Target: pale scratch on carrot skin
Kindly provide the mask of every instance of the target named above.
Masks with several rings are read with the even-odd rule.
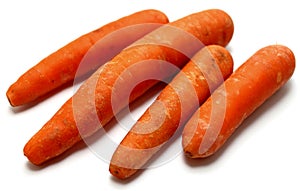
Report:
[[[282,74],[283,73],[279,72],[277,74],[277,83],[280,83],[282,80]]]

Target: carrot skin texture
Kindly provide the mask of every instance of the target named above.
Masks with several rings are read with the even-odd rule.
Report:
[[[203,105],[198,109],[187,123],[184,128],[182,136],[182,143],[186,156],[193,158],[203,158],[212,155],[220,149],[242,122],[291,78],[295,68],[295,58],[293,52],[285,46],[279,45],[270,45],[259,50],[234,72],[224,83],[223,88],[219,87]],[[214,136],[212,132],[218,132]],[[217,124],[215,121],[219,121]],[[219,103],[214,105],[214,103]]]
[[[169,141],[179,127],[183,125],[194,111],[209,97],[210,93],[228,77],[233,72],[233,61],[229,52],[223,47],[215,45],[210,45],[199,51],[192,59],[173,79],[162,91],[157,98],[141,117],[124,138],[114,153],[111,161],[109,170],[111,174],[120,179],[125,179],[130,177],[140,169],[144,168],[144,166],[157,152],[163,145]]]
[[[87,75],[109,60],[127,46],[139,38],[163,24],[169,23],[166,15],[159,11],[150,9],[137,12],[107,24],[95,30],[83,35],[54,52],[42,60],[22,75],[8,89],[6,94],[11,106],[18,106],[30,103],[57,88],[71,81],[76,77]],[[84,69],[81,66],[81,74],[76,73],[82,60],[88,51],[97,44],[100,40],[103,40],[97,48],[97,60],[87,64]],[[121,39],[117,33],[112,33],[122,29],[127,37]],[[141,24],[146,24],[143,26],[132,27],[131,29],[125,30],[126,27],[134,26]],[[158,23],[155,25],[145,25],[148,23]],[[110,33],[114,35],[114,37],[109,38]]]
[[[228,44],[233,34],[233,24],[231,18],[223,10],[207,10],[183,18],[168,24],[170,27],[177,28],[179,31],[177,38],[169,39],[167,38],[175,34],[160,36],[169,31],[169,27],[161,27],[142,38],[134,46],[130,46],[122,51],[118,55],[98,69],[95,73],[82,84],[79,89],[37,133],[28,141],[24,148],[24,155],[34,164],[39,165],[52,158],[61,154],[71,147],[83,138],[90,136],[112,119],[117,112],[144,93],[155,84],[157,80],[149,80],[145,81],[134,88],[129,100],[121,99],[116,99],[112,101],[113,96],[120,98],[129,93],[131,89],[125,87],[129,87],[140,80],[145,76],[149,79],[153,79],[153,76],[161,79],[175,74],[175,72],[164,66],[165,61],[179,68],[188,62],[189,58],[185,55],[173,48],[172,45],[176,44],[176,47],[187,47],[187,52],[193,54],[203,47],[203,43],[190,46],[194,42],[188,41],[182,41],[183,36],[182,32],[192,35],[199,41],[204,41],[205,45],[214,44],[219,44],[224,46]],[[207,26],[210,26],[211,33],[203,33]],[[165,45],[155,44],[160,38]],[[214,22],[208,25],[210,18],[214,18]],[[202,25],[202,29],[200,30],[198,25]],[[219,15],[219,20],[215,19]],[[189,26],[185,23],[189,21]],[[164,42],[164,38],[168,39]]]

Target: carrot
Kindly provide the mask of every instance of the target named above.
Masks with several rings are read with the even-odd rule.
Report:
[[[141,117],[124,138],[114,153],[112,157],[109,170],[111,174],[121,179],[129,178],[145,165],[158,150],[169,141],[179,127],[186,122],[192,113],[209,97],[210,93],[228,77],[232,73],[233,67],[233,61],[229,52],[223,47],[216,45],[211,45],[200,50],[184,68],[175,77],[163,90],[152,104]]]
[[[76,77],[87,75],[109,60],[127,46],[147,33],[168,22],[168,18],[161,12],[156,10],[143,10],[109,23],[76,39],[48,56],[27,71],[14,83],[9,88],[6,94],[9,101],[12,106],[17,106],[26,104],[34,101],[55,89],[71,81]],[[84,57],[92,46],[96,52],[96,58],[89,63],[85,61],[85,67],[81,66],[80,73],[76,73]],[[123,38],[125,34],[127,38]]]
[[[184,128],[182,136],[182,143],[186,156],[193,158],[198,158],[207,157],[213,154],[219,150],[243,121],[290,79],[295,69],[295,58],[293,52],[285,46],[279,45],[270,45],[259,50],[242,65],[224,82],[224,86],[220,86],[211,96],[193,115]]]
[[[231,38],[233,33],[233,25],[230,17],[224,11],[218,10],[209,10],[193,14],[163,26],[145,36],[132,45],[122,51],[118,55],[98,69],[95,73],[82,84],[78,90],[57,112],[27,143],[24,148],[24,153],[31,162],[38,165],[62,153],[84,138],[89,137],[106,124],[124,107],[147,91],[151,87],[159,80],[175,74],[174,68],[180,68],[188,62],[189,58],[179,50],[185,51],[186,53],[193,54],[203,47],[201,41],[207,44],[214,44],[227,45]],[[159,39],[160,44],[157,43]]]

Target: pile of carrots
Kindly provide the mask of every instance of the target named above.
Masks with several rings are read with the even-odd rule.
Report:
[[[109,168],[111,174],[120,179],[125,179],[131,177],[140,169],[144,168],[153,156],[171,140],[175,133],[179,131],[182,136],[182,145],[185,155],[192,158],[203,158],[212,155],[219,150],[244,120],[288,81],[291,77],[295,69],[295,57],[293,53],[288,47],[281,45],[270,45],[260,49],[234,71],[233,59],[230,53],[226,48],[233,36],[234,26],[231,18],[224,10],[212,9],[194,13],[170,23],[165,14],[159,11],[150,9],[137,12],[105,25],[76,39],[47,57],[31,68],[9,87],[6,94],[11,106],[19,106],[38,102],[54,90],[80,78],[85,80],[79,88],[26,144],[24,148],[24,154],[30,162],[36,165],[41,165],[65,152],[83,139],[92,135],[107,124],[113,117],[130,103],[139,98],[160,81],[171,78],[171,82],[166,85],[155,100],[133,126],[121,142],[113,154]]]

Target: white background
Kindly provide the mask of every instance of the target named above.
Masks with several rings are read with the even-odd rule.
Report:
[[[163,11],[172,21],[192,13],[211,8],[217,8],[225,10],[233,19],[235,26],[235,33],[228,47],[234,59],[236,68],[257,50],[271,44],[282,44],[288,46],[295,54],[296,58],[300,58],[299,33],[299,23],[300,13],[297,2],[293,0],[258,1],[208,0],[141,0],[137,1],[127,0],[92,1],[54,1],[13,0],[0,2],[0,54],[1,58],[0,91],[0,126],[1,130],[0,147],[1,154],[0,161],[0,190],[81,190],[170,190],[174,189],[213,190],[255,190],[259,189],[300,190],[299,178],[300,174],[300,156],[299,152],[300,140],[299,116],[300,110],[300,86],[296,84],[300,79],[300,73],[298,67],[289,82],[243,123],[235,134],[217,154],[204,160],[190,160],[185,158],[182,153],[164,165],[144,171],[128,181],[119,181],[112,177],[108,171],[108,163],[100,159],[83,143],[78,145],[62,156],[43,167],[32,166],[23,155],[22,148],[28,140],[58,109],[74,92],[71,87],[59,92],[40,103],[30,108],[11,108],[5,96],[7,88],[24,72],[46,56],[72,40],[111,21],[140,10],[152,8]],[[145,107],[141,106],[140,115]]]

